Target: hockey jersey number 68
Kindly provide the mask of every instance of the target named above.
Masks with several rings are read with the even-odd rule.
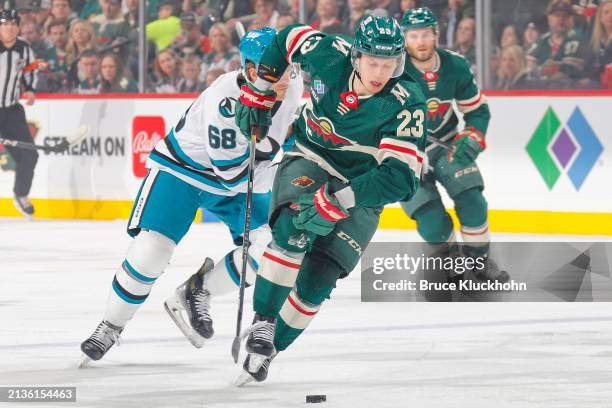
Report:
[[[239,81],[241,80],[240,71],[234,71],[221,76],[194,101],[164,139],[158,142],[147,161],[147,168],[155,167],[162,169],[203,190],[216,194],[230,196],[246,191],[246,184],[248,172],[249,142],[235,124],[234,115],[235,104],[240,95]],[[284,100],[273,108],[272,124],[266,139],[257,143],[254,191],[261,194],[270,190],[274,175],[274,168],[271,161],[284,143],[288,128],[291,124],[299,107],[303,90],[302,77],[297,74],[292,74]]]

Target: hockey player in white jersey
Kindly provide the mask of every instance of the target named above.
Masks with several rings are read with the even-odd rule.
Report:
[[[256,70],[261,56],[276,34],[275,29],[266,28],[248,32],[240,42],[242,70],[228,73],[220,77],[196,99],[166,137],[156,145],[147,162],[149,173],[143,181],[133,206],[127,230],[134,239],[121,266],[115,273],[104,317],[92,335],[80,345],[85,356],[83,363],[101,358],[117,341],[125,326],[148,296],[157,278],[162,274],[169,262],[175,248],[187,232],[199,208],[204,208],[219,217],[229,228],[236,245],[240,245],[244,226],[245,196],[248,173],[249,142],[235,125],[234,107],[244,81],[256,79]],[[294,72],[276,91],[284,95],[282,102],[276,104],[267,139],[257,142],[249,254],[247,282],[253,282],[258,261],[271,238],[267,220],[271,187],[275,171],[272,160],[285,140],[288,129],[300,104],[303,87],[301,78]],[[209,309],[211,296],[222,294],[238,288],[241,259],[234,248],[216,268],[208,258],[200,270],[184,283],[164,305],[177,324],[194,345],[198,347],[213,334]],[[188,316],[188,322],[183,319],[182,312]]]

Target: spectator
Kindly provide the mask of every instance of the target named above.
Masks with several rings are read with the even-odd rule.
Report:
[[[178,85],[180,78],[180,66],[178,58],[174,52],[169,48],[160,52],[157,56],[154,66],[154,70],[156,78],[154,88],[155,92],[162,93],[178,93]]]
[[[72,23],[72,21],[78,18],[76,14],[73,12],[70,0],[51,0],[51,15],[54,21],[62,22],[68,26]]]
[[[310,23],[316,19],[316,0],[305,0],[306,8],[306,23]],[[296,22],[299,21],[299,10],[300,0],[289,0],[289,11],[292,16]]]
[[[94,49],[87,49],[82,52],[78,61],[78,79],[79,81],[76,87],[73,91],[80,94],[98,94],[100,91],[100,65],[99,57]]]
[[[547,86],[564,86],[571,85],[569,81],[585,78],[584,70],[586,53],[587,50],[582,36],[572,29],[572,16],[573,10],[571,6],[563,1],[556,0],[549,7],[547,13],[549,32],[543,35],[530,50],[528,54],[528,61],[529,69],[536,72],[540,79],[549,82]]]
[[[39,84],[40,89],[47,92],[58,92],[65,89],[68,69],[66,58],[66,48],[68,40],[68,35],[67,28],[64,22],[52,20],[47,27],[47,35],[50,40],[52,45],[45,50],[44,59],[48,65],[47,70],[39,74],[40,83]]]
[[[500,66],[497,75],[497,81],[496,88],[507,90],[512,89],[524,89],[528,87],[527,78],[527,61],[525,51],[518,45],[514,44],[503,48],[501,54]]]
[[[100,71],[100,93],[129,93],[138,91],[137,85],[128,77],[124,75],[124,70],[119,58],[115,53],[107,53],[102,57]]]
[[[276,28],[278,19],[280,15],[278,11],[275,10],[277,4],[277,0],[254,0],[254,7],[255,15],[240,19],[248,30],[259,28],[268,27]]]
[[[124,19],[131,31],[132,30],[138,30],[139,6],[139,0],[126,0],[125,5],[127,10],[124,15]]]
[[[361,18],[365,15],[366,10],[368,10],[372,6],[371,0],[349,0],[349,15],[347,20],[344,25],[348,28],[349,32],[354,32],[357,24]]]
[[[466,0],[447,0],[447,6],[435,14],[439,15],[439,31],[440,29],[439,39],[441,46],[447,48],[452,49],[455,45],[455,38],[459,23],[464,17],[473,17],[474,15],[473,10],[466,5]]]
[[[119,39],[126,39],[129,35],[129,27],[123,17],[121,10],[121,0],[99,0],[102,11],[102,14],[96,16],[92,21],[92,26],[98,38],[98,45],[107,45],[117,41]]]
[[[38,25],[41,31],[44,32],[46,25],[50,15],[50,9],[51,5],[50,0],[32,0],[32,6],[33,10],[31,11],[31,15]]]
[[[175,5],[172,0],[161,0],[159,10],[158,19],[146,25],[146,32],[147,38],[155,43],[159,51],[163,50],[172,44],[175,38],[180,35],[181,32],[180,19],[173,15]]]
[[[84,20],[74,20],[70,27],[68,42],[66,48],[66,60],[68,68],[68,80],[70,88],[74,88],[78,82],[78,58],[83,51],[96,48],[96,37],[92,25],[88,22]]]
[[[102,9],[101,9],[99,0],[85,0],[84,4],[79,13],[79,18],[85,20],[91,21],[94,17],[102,13]]]
[[[378,8],[382,8],[386,10],[387,14],[387,16],[391,16],[392,17],[400,13],[400,4],[399,0],[376,0],[374,5]]]
[[[34,52],[35,58],[39,59],[43,58],[48,45],[43,36],[39,25],[35,21],[31,19],[22,23],[20,27],[20,34],[25,40],[29,42],[30,46]]]
[[[334,25],[340,25],[343,23],[337,18],[338,12],[338,6],[336,0],[318,0],[316,8],[316,11],[319,17],[309,25],[318,30],[323,31],[326,27]]]
[[[292,14],[282,14],[284,15],[280,15],[277,21],[277,30],[279,31],[285,28],[289,25],[296,23],[296,19],[294,18]]]
[[[230,39],[230,34],[227,26],[223,23],[215,23],[211,28],[209,32],[209,40],[212,51],[204,56],[201,71],[201,78],[205,78],[208,70],[216,68],[221,68],[228,72],[237,68],[239,64],[239,58],[236,48],[232,46]]]
[[[591,47],[593,54],[594,60],[592,65],[594,70],[594,78],[599,81],[602,87],[607,88],[612,88],[612,0],[603,0],[600,4],[594,20],[591,42]]]
[[[598,3],[602,2],[598,0],[579,0],[572,3],[577,3],[572,5],[574,13],[574,24],[573,28],[578,31],[585,37],[592,31],[595,19],[594,20],[598,7]]]
[[[401,21],[402,18],[404,13],[408,10],[414,8],[418,8],[419,6],[419,0],[401,0],[399,4],[400,4],[399,10],[395,15],[391,15],[398,21]]]
[[[16,0],[15,4],[15,8],[20,18],[21,23],[31,20],[34,17],[32,16],[33,6],[31,0]]]
[[[200,73],[200,67],[201,61],[196,55],[189,55],[182,61],[181,68],[181,73],[182,77],[179,81],[178,86],[178,93],[199,93],[203,91],[206,86],[204,82],[199,79]]]
[[[514,45],[518,45],[519,41],[518,34],[516,28],[513,24],[509,24],[504,26],[501,32],[500,38],[500,42],[499,46],[501,50],[509,46]]]
[[[523,32],[522,38],[523,42],[523,49],[527,52],[533,47],[539,38],[541,33],[539,29],[534,22],[529,22],[526,26]]]
[[[183,58],[189,55],[196,55],[201,58],[206,53],[210,51],[210,45],[207,37],[203,36],[197,23],[195,14],[191,12],[183,13],[180,18],[181,30],[181,35],[175,38],[173,44],[173,50],[182,58]]]
[[[459,22],[455,38],[455,45],[452,50],[464,56],[468,61],[471,67],[474,68],[476,56],[475,39],[475,20],[470,17],[464,17]]]
[[[226,73],[225,69],[220,68],[216,68],[208,71],[205,82],[207,88],[211,86],[214,81],[220,76]]]

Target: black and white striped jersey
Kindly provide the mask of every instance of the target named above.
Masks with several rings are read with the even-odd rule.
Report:
[[[32,65],[35,61],[35,57],[33,52],[27,41],[18,38],[15,44],[10,48],[6,48],[4,44],[0,41],[0,109],[17,104],[23,90],[28,91],[33,91],[36,85],[37,78],[36,69],[31,69]]]

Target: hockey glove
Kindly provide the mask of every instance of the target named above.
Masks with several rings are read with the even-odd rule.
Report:
[[[313,193],[304,194],[298,199],[299,209],[299,213],[293,220],[294,225],[299,229],[304,229],[317,235],[324,236],[328,235],[334,228],[337,222],[348,217],[349,215],[348,211],[341,206],[335,196],[329,193],[329,184],[325,184]]]
[[[486,148],[486,144],[484,136],[480,131],[472,127],[467,127],[455,136],[451,144],[451,149],[448,155],[449,162],[454,162],[460,165],[466,165],[476,160],[477,156]]]
[[[276,98],[276,93],[271,90],[259,90],[252,84],[248,82],[241,87],[241,94],[239,100],[236,104],[235,113],[235,122],[245,136],[250,139],[252,132],[256,132],[258,141],[265,138],[271,123],[271,110],[274,105]]]

